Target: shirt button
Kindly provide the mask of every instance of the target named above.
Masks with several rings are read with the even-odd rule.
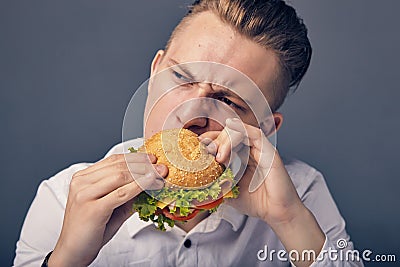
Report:
[[[190,248],[191,246],[191,240],[190,239],[186,239],[184,243],[184,245],[186,248]]]

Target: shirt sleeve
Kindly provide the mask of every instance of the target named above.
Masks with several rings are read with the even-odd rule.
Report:
[[[40,266],[47,254],[53,250],[60,234],[62,226],[66,201],[68,193],[69,183],[73,174],[77,171],[86,167],[86,164],[76,164],[64,170],[48,180],[43,181],[39,187],[36,195],[28,211],[18,240],[16,246],[16,255],[14,261],[14,266]]]
[[[311,182],[300,197],[305,205],[314,215],[321,228],[325,234],[325,241],[322,249],[317,258],[312,265],[312,267],[333,266],[364,266],[362,261],[358,255],[350,238],[345,229],[345,222],[340,213],[329,191],[322,174],[314,169],[312,169],[309,177],[311,176]]]

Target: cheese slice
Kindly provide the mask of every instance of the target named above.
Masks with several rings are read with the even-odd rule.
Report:
[[[224,195],[224,198],[233,198],[234,196],[232,192],[233,191],[230,191]]]
[[[160,208],[161,209],[165,208],[168,204],[169,203],[165,203],[161,201],[158,201],[156,205],[156,207]]]
[[[169,198],[164,198],[166,199],[159,200],[156,205],[156,207],[160,208],[161,209],[165,208],[167,206],[173,202],[174,202],[174,200]]]

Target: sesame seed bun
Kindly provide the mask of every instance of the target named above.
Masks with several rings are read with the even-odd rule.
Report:
[[[154,154],[157,158],[157,163],[166,165],[169,170],[168,176],[165,178],[166,186],[172,187],[177,186],[185,188],[202,188],[208,186],[221,176],[224,170],[224,166],[218,163],[213,156],[206,151],[205,145],[198,140],[198,135],[188,129],[171,129],[162,131],[155,134],[144,142],[144,145],[137,150],[143,153]]]

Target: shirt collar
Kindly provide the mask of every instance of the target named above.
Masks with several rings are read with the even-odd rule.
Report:
[[[242,214],[234,208],[230,206],[225,204],[221,204],[217,211],[213,213],[208,217],[199,223],[191,232],[210,232],[216,230],[222,219],[231,224],[232,230],[236,232],[243,224],[247,216]],[[127,229],[129,234],[131,238],[134,238],[137,233],[148,227],[155,227],[154,223],[150,221],[146,222],[139,219],[138,213],[135,213],[128,219],[127,224]],[[167,226],[167,231],[171,231],[171,228]]]
[[[154,224],[150,221],[147,221],[147,222],[140,219],[138,214],[136,211],[127,221],[127,229],[129,234],[132,238],[139,232],[145,228],[152,225]]]
[[[230,223],[232,227],[233,231],[237,231],[243,224],[247,216],[241,213],[237,210],[231,206],[222,203],[215,214],[216,216],[220,216],[220,218]]]

